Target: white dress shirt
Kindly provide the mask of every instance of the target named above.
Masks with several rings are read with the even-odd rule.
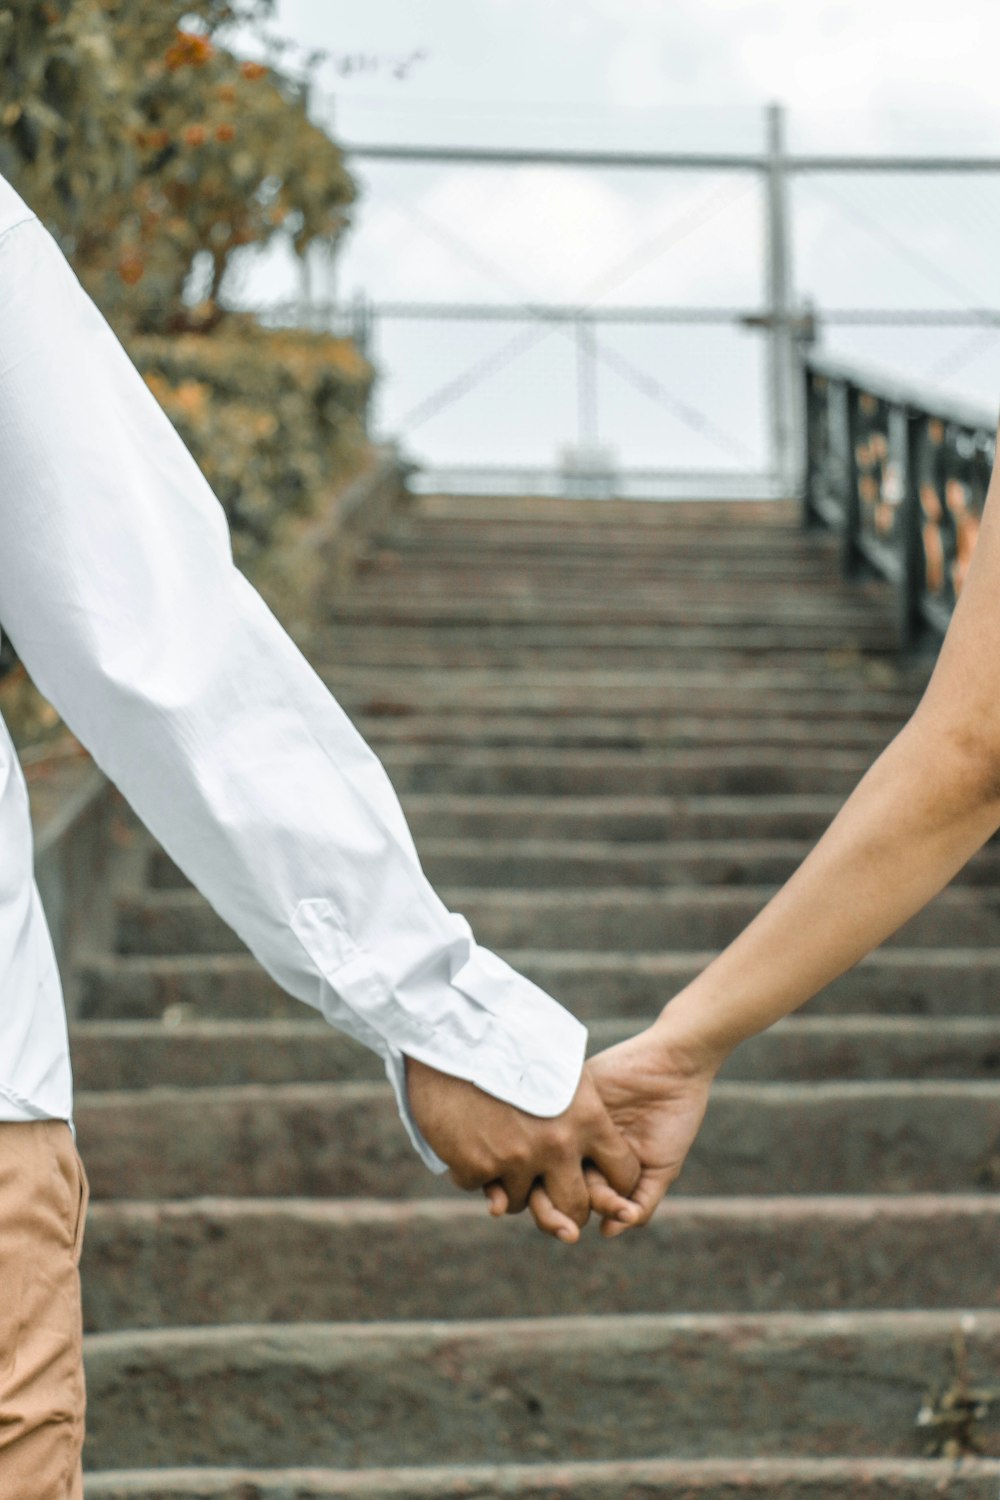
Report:
[[[574,1095],[583,1064],[586,1028],[552,998],[476,941],[465,918],[446,909],[421,870],[404,815],[380,762],[234,561],[222,505],[103,316],[85,292],[53,237],[7,181],[0,177],[0,619],[34,681],[164,848],[279,985],[381,1056],[412,1142],[430,1168],[445,1170],[409,1116],[403,1052],[539,1116],[561,1114]],[[0,725],[0,1120],[73,1119],[65,1010],[53,948],[32,871],[31,825],[24,777],[6,727]]]

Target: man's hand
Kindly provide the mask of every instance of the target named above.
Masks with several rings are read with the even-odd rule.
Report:
[[[531,1203],[537,1225],[566,1243],[574,1243],[590,1215],[592,1191],[585,1176],[584,1162],[593,1163],[605,1188],[597,1193],[602,1213],[635,1212],[625,1201],[640,1180],[640,1163],[614,1125],[587,1070],[567,1111],[550,1119],[527,1114],[466,1082],[407,1057],[406,1074],[410,1107],[418,1127],[434,1151],[449,1165],[451,1179],[464,1190],[477,1190],[494,1183],[497,1197],[490,1195],[491,1213],[520,1212]],[[535,1194],[543,1194],[537,1201],[543,1217],[535,1211]]]

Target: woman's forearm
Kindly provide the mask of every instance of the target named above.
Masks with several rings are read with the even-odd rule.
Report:
[[[892,934],[939,892],[1000,825],[1000,797],[990,768],[952,736],[926,725],[919,711],[866,774],[815,848],[787,883],[734,942],[666,1006],[658,1026],[710,1067],[718,1066],[738,1043],[800,1006]]]

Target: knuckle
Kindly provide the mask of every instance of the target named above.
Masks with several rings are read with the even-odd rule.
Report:
[[[570,1155],[576,1146],[576,1133],[567,1120],[559,1119],[549,1126],[547,1134],[547,1143],[551,1149],[560,1155]]]
[[[525,1136],[520,1136],[508,1143],[504,1152],[504,1168],[509,1171],[520,1171],[526,1168],[533,1153],[532,1142]]]

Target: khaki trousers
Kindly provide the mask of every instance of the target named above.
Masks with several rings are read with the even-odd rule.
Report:
[[[5,1500],[81,1500],[83,1492],[81,1462],[85,1408],[79,1263],[89,1191],[85,1172],[68,1125],[60,1120],[0,1124],[0,1496]]]

